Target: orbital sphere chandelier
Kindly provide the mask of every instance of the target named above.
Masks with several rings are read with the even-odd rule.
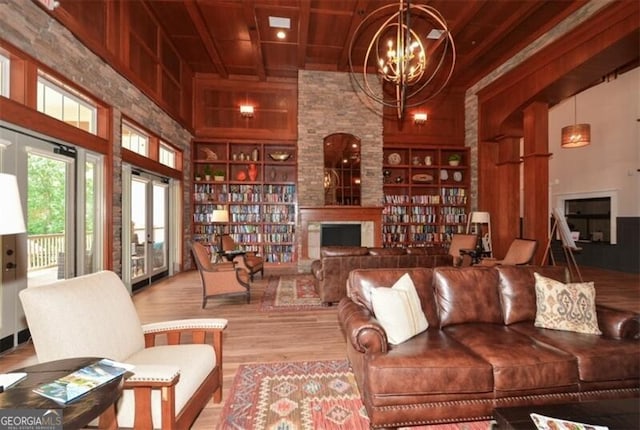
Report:
[[[387,107],[395,108],[398,119],[402,119],[406,108],[420,105],[439,94],[449,82],[454,70],[456,59],[455,45],[449,29],[442,15],[432,6],[411,4],[410,0],[399,0],[398,4],[391,4],[378,8],[364,18],[355,31],[349,46],[349,66],[352,79],[366,96]],[[365,33],[370,34],[370,27],[382,21],[368,44],[364,57],[361,78],[354,68],[354,51],[357,47],[357,42]],[[383,92],[380,96],[367,73],[374,68],[379,81],[383,86]]]

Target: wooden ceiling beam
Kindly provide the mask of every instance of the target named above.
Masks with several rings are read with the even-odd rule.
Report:
[[[262,50],[262,43],[258,28],[255,10],[255,2],[252,0],[243,0],[243,12],[245,20],[247,24],[251,42],[252,52],[255,59],[256,73],[260,81],[266,81],[266,73],[264,60],[264,56]]]
[[[306,52],[308,40],[309,27],[310,15],[310,2],[300,2],[299,19],[299,24],[298,33],[299,37],[298,44],[298,69],[304,69],[306,64]]]
[[[500,40],[506,35],[523,22],[534,12],[539,8],[544,7],[544,2],[536,3],[523,3],[515,13],[511,14],[508,19],[499,24],[480,41],[477,41],[476,45],[464,59],[459,64],[459,69],[464,70],[477,59],[482,56],[487,52]]]
[[[208,30],[207,25],[195,0],[183,0],[186,9],[198,33],[213,64],[219,75],[223,78],[228,78],[229,74],[221,58],[220,51],[217,45]]]
[[[347,34],[345,40],[344,46],[337,65],[337,70],[347,70],[349,65],[349,50],[350,44],[357,27],[362,22],[366,15],[365,14],[368,9],[369,0],[358,0],[355,4],[353,11],[351,23]]]

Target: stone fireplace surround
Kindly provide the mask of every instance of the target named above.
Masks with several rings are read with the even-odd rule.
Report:
[[[298,75],[298,213],[296,243],[299,270],[306,271],[315,257],[319,256],[320,228],[321,223],[360,223],[364,226],[361,233],[363,246],[382,246],[382,213],[383,191],[382,165],[383,151],[383,131],[381,107],[354,91],[349,73],[299,70]],[[338,132],[351,133],[361,140],[361,206],[325,206],[323,151],[323,137]]]

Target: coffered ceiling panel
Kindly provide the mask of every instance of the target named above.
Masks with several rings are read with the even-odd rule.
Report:
[[[348,48],[354,32],[365,16],[383,5],[398,5],[395,0],[143,0],[152,11],[180,54],[194,72],[214,74],[223,77],[246,77],[263,81],[271,79],[295,77],[298,69],[348,71]],[[470,0],[464,1],[434,0],[414,3],[428,4],[434,7],[443,15],[451,30],[456,44],[458,59],[451,85],[465,88],[531,43],[565,18],[586,4],[588,0]],[[354,61],[356,68],[361,64],[367,45],[380,21],[366,29],[354,48]],[[270,18],[288,18],[290,26],[283,41],[275,35],[279,29],[270,26]]]

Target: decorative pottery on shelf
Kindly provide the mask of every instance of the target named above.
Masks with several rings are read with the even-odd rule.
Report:
[[[415,182],[421,183],[432,182],[434,179],[433,175],[425,173],[421,173],[423,174],[416,174],[412,176],[412,181]]]
[[[247,173],[243,170],[241,170],[236,173],[236,180],[241,181],[245,181],[247,177]]]
[[[250,181],[254,181],[257,179],[258,175],[258,170],[255,164],[251,163],[253,164],[249,164],[248,171],[247,170],[248,176]]]
[[[276,152],[269,153],[269,157],[273,160],[276,161],[284,161],[288,160],[291,155],[289,152],[279,151],[274,151]]]

